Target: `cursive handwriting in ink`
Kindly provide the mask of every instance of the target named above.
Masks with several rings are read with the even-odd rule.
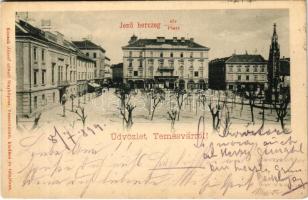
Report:
[[[207,135],[206,136],[205,129],[205,121],[204,116],[200,116],[198,123],[197,132],[198,135],[196,143],[193,145],[198,148],[203,147],[204,147],[204,140]],[[202,125],[202,130],[200,133],[200,128]]]

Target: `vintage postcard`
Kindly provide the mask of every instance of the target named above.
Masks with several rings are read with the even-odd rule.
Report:
[[[28,198],[305,198],[308,193],[307,156],[307,67],[306,44],[306,10],[305,1],[231,1],[157,2],[97,2],[1,3],[1,56],[2,82],[1,127],[2,149],[1,188],[3,197]]]

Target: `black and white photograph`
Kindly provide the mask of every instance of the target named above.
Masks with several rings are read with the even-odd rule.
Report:
[[[8,3],[3,14],[7,20],[0,24],[3,35],[3,58],[2,139],[3,164],[1,169],[4,195],[11,198],[108,198],[112,199],[181,198],[201,199],[206,198],[302,198],[308,195],[307,165],[307,71],[305,8],[303,1],[204,1],[90,2]]]
[[[258,124],[279,124],[282,130],[290,130],[290,71],[288,10],[257,10],[165,11],[128,11],[124,12],[114,11],[102,12],[24,12],[16,13],[16,62],[17,88],[16,92],[17,108],[17,122],[20,129],[39,126],[52,121],[67,121],[72,122],[77,119],[86,122],[93,120],[122,124],[125,129],[129,129],[140,124],[149,123],[153,124],[170,123],[172,131],[176,131],[178,125],[195,122],[202,116],[210,127],[218,132],[223,129],[223,122],[228,121],[228,125],[235,124],[244,124],[248,126]]]

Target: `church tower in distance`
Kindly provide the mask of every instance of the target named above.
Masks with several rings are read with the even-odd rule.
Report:
[[[268,92],[267,99],[270,103],[272,100],[273,92],[277,93],[278,86],[279,82],[280,62],[280,47],[278,43],[278,36],[276,30],[276,24],[274,24],[273,36],[272,37],[270,49],[269,53],[268,66]]]

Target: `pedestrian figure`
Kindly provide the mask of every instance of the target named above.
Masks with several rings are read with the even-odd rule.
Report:
[[[65,117],[65,103],[66,105],[67,98],[66,91],[61,98],[61,102],[63,109],[63,117]]]

